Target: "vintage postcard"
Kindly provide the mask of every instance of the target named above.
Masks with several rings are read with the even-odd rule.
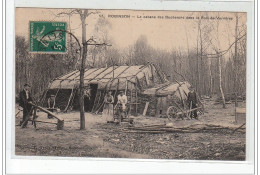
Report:
[[[15,8],[15,155],[20,156],[94,157],[109,158],[153,159],[246,161],[246,121],[247,112],[246,108],[247,56],[247,12],[218,12],[126,10],[27,8]]]

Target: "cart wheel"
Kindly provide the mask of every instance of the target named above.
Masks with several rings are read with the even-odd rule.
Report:
[[[170,106],[167,110],[166,114],[169,120],[176,120],[178,118],[177,113],[178,110],[177,109],[175,106]]]

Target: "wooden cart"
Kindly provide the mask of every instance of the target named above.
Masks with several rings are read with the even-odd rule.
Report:
[[[169,106],[167,110],[166,114],[169,120],[176,120],[181,119],[183,120],[185,118],[190,119],[190,116],[191,112],[197,110],[198,113],[200,114],[204,114],[204,107],[200,100],[198,104],[198,107],[193,109],[187,107],[189,106],[185,105],[184,106],[184,107],[180,105],[174,101],[174,106]]]

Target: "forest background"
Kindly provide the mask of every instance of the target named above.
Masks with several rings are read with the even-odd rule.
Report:
[[[129,19],[128,23],[124,23],[126,32],[118,31],[118,25],[122,25],[119,20],[124,21],[123,19],[116,19],[107,17],[111,13],[122,14],[122,11],[117,11],[94,10],[88,12],[92,15],[86,18],[86,23],[87,39],[92,37],[100,43],[108,43],[112,46],[88,47],[85,68],[104,67],[115,65],[144,65],[150,62],[158,65],[168,77],[170,81],[189,81],[196,89],[199,95],[205,95],[210,97],[216,94],[229,94],[237,92],[238,95],[245,95],[246,89],[246,65],[247,41],[246,34],[247,30],[246,25],[246,13],[206,12],[166,12],[145,12],[140,15],[141,20],[136,18],[140,12],[129,12],[135,19]],[[29,21],[33,21],[40,15],[53,20],[68,22],[68,30],[80,39],[81,33],[79,16],[71,10],[39,9],[35,11],[26,12],[26,9],[16,9],[15,66],[15,88],[16,94],[23,89],[24,82],[32,85],[32,94],[37,100],[43,92],[48,86],[49,82],[53,79],[76,69],[80,69],[81,58],[78,53],[79,49],[76,45],[74,38],[69,35],[67,39],[67,54],[37,54],[29,52],[28,33],[28,27]],[[152,19],[144,19],[145,13],[154,14],[157,18],[158,13],[169,16],[173,15],[195,17],[193,20],[164,20],[159,24],[159,28],[149,26],[149,24],[154,25]],[[212,16],[227,17],[233,20],[214,20],[210,19]],[[166,28],[169,33],[158,30],[162,30]],[[124,14],[130,11],[123,11]]]

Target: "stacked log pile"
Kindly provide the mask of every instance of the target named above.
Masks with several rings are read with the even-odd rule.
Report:
[[[221,131],[226,130],[232,132],[232,133],[237,132],[241,132],[245,133],[245,124],[242,125],[238,127],[226,127],[218,125],[206,124],[195,124],[183,127],[175,127],[171,125],[167,125],[165,124],[163,125],[147,125],[135,127],[130,127],[123,129],[124,132],[135,133],[192,133],[207,132]]]

